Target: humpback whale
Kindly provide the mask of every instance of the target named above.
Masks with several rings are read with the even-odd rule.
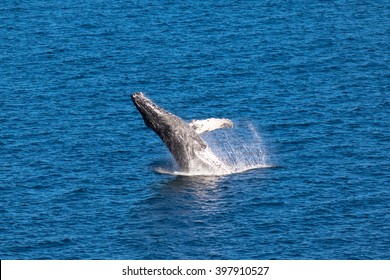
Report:
[[[203,120],[197,120],[187,123],[179,117],[158,106],[141,92],[136,92],[131,97],[134,104],[140,113],[146,126],[150,128],[158,135],[169,150],[177,164],[181,172],[190,173],[216,173],[225,174],[229,172],[229,168],[215,155],[204,140],[202,139],[201,134],[210,131],[221,128],[228,128],[233,126],[232,120],[226,119],[218,119],[214,118]]]

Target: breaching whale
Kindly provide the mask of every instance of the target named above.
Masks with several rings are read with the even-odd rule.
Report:
[[[200,134],[217,129],[232,127],[233,125],[232,121],[228,119],[218,119],[214,118],[203,120],[194,120],[190,123],[187,123],[177,116],[165,110],[157,105],[142,93],[138,92],[131,96],[132,101],[142,116],[146,126],[152,129],[158,135],[169,150],[176,162],[181,172],[190,173],[216,173],[225,174],[229,172],[229,168],[214,154],[202,138]]]

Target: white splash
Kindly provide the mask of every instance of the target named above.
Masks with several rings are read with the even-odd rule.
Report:
[[[160,173],[176,175],[191,176],[221,176],[236,173],[241,173],[253,169],[273,167],[267,161],[268,159],[263,140],[253,125],[250,123],[243,127],[237,126],[233,129],[221,129],[201,134],[202,139],[208,144],[208,148],[203,151],[199,158],[204,159],[204,162],[211,163],[216,168],[210,168],[209,165],[194,162],[190,172],[180,172],[174,163],[171,167],[157,167],[156,171]]]

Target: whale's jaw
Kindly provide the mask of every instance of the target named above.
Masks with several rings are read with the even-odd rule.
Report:
[[[182,172],[191,172],[194,166],[208,165],[197,155],[204,153],[208,147],[201,137],[196,133],[194,129],[177,116],[165,110],[157,105],[149,99],[141,92],[137,92],[131,96],[133,102],[136,107],[142,116],[146,126],[152,129],[161,139],[167,147],[173,156],[177,164]]]
[[[175,116],[167,111],[158,106],[149,99],[141,92],[137,92],[131,96],[132,101],[142,116],[146,126],[153,130],[157,133],[162,130],[167,129],[171,118]]]

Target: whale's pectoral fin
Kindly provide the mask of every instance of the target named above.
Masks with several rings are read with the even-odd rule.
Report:
[[[193,120],[188,124],[199,134],[206,132],[211,131],[222,128],[229,128],[233,127],[233,122],[230,120],[225,118],[221,119],[213,118],[208,118],[210,119],[200,120]]]

